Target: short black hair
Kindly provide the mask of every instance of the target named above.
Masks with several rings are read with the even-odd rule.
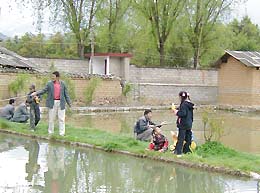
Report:
[[[9,102],[9,104],[13,104],[15,101],[15,99],[10,99]]]
[[[51,74],[54,74],[56,77],[60,77],[60,73],[57,71],[55,71]]]
[[[144,115],[146,115],[151,112],[153,111],[149,109],[147,109],[144,111]]]

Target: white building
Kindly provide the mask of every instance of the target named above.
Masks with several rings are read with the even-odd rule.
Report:
[[[89,73],[95,74],[110,75],[112,74],[116,76],[121,77],[127,81],[129,80],[129,69],[130,59],[133,55],[126,53],[95,53],[93,57],[89,53],[84,55],[88,58],[89,58]]]

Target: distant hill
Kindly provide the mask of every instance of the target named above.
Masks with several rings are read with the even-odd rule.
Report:
[[[0,41],[3,41],[8,39],[8,36],[4,35],[5,34],[0,33]]]

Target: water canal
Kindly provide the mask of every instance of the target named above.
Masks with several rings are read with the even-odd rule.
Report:
[[[223,123],[224,132],[223,136],[220,140],[226,145],[241,151],[253,153],[260,154],[260,114],[258,113],[226,112],[228,111],[212,111],[209,116],[212,119],[217,119],[222,121]],[[67,123],[77,126],[82,127],[91,127],[115,133],[124,133],[129,135],[133,135],[133,126],[138,118],[143,115],[141,111],[135,112],[110,112],[78,114],[74,114],[67,117]],[[170,132],[171,130],[175,131],[176,129],[175,124],[176,118],[169,109],[164,111],[153,111],[153,120],[155,123],[159,123],[163,121],[171,122],[172,124],[164,126],[162,129],[165,135],[170,139]],[[203,131],[202,114],[202,110],[196,110],[194,113],[194,122],[193,129],[195,136],[195,138],[198,143],[204,143]]]
[[[236,192],[243,193],[258,192],[259,187],[256,181],[232,177],[223,175],[204,172],[197,170],[185,168],[172,164],[131,157],[124,155],[115,154],[89,149],[84,149],[58,145],[5,134],[0,134],[0,192],[3,193],[157,193],[161,192],[166,193],[221,193]]]

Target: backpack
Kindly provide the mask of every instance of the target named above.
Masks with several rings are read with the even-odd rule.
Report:
[[[134,128],[134,134],[137,134],[140,129],[139,128],[139,120],[138,120],[135,125]]]

